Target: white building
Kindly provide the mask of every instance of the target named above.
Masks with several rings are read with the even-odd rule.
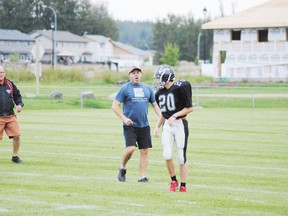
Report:
[[[67,31],[58,31],[54,32],[54,36],[53,38],[52,30],[38,30],[30,34],[34,39],[39,41],[41,44],[45,51],[44,55],[41,60],[44,63],[50,63],[52,60],[53,41],[56,41],[55,52],[57,56],[57,60],[64,63],[75,63],[81,61],[83,54],[86,50],[87,43],[85,39],[84,39],[80,36],[73,34]]]
[[[30,34],[34,39],[39,41],[45,52],[41,60],[42,63],[51,63],[53,56],[53,41],[56,41],[55,52],[57,56],[58,63],[63,63],[65,64],[81,62],[103,64],[107,64],[112,70],[119,70],[122,68],[137,66],[153,66],[153,53],[150,51],[142,50],[135,47],[118,42],[116,42],[107,37],[99,35],[89,35],[79,36],[66,31],[60,31],[54,32],[54,38],[51,30],[38,30]]]
[[[35,41],[34,38],[28,35],[17,30],[4,29],[0,29],[0,59],[1,61],[8,60],[10,61],[12,55],[18,55],[19,60],[26,61],[24,60],[32,61],[33,58],[32,51],[35,45]]]
[[[153,52],[144,50],[119,42],[113,41],[112,39],[99,35],[84,35],[83,37],[87,42],[87,46],[86,50],[85,55],[87,61],[93,63],[98,63],[109,64],[112,69],[120,70],[126,68],[130,68],[134,66],[153,66]]]
[[[113,55],[113,43],[111,39],[107,37],[100,35],[84,35],[83,37],[87,42],[86,52],[87,56],[85,60],[88,62],[95,63],[99,63],[103,62],[104,63],[109,61],[109,60]]]
[[[134,66],[140,66],[138,67],[147,66],[152,66],[153,64],[153,53],[150,51],[148,51],[136,48],[129,45],[124,44],[120,42],[113,42],[114,48],[112,61],[118,61],[119,63],[119,68],[130,68]]]
[[[239,80],[288,80],[288,4],[288,0],[274,0],[235,14],[231,16],[225,17],[203,24],[201,29],[214,29],[213,46],[213,63],[209,65],[202,65],[202,70],[203,74],[217,78],[225,78]]]

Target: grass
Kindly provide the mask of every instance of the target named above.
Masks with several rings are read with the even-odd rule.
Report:
[[[269,98],[270,97],[264,98],[236,98],[222,97],[224,98],[218,97],[204,97],[202,98],[200,97],[199,101],[195,97],[193,101],[197,104],[198,101],[200,105],[201,106],[205,108],[257,108],[284,108],[284,109],[288,107],[288,97],[284,98],[279,98],[275,97]]]
[[[198,109],[188,117],[190,130],[188,153],[189,171],[187,187],[189,191],[185,194],[177,192],[171,193],[167,192],[169,177],[162,156],[162,148],[159,139],[153,138],[153,148],[150,153],[148,176],[151,182],[147,184],[137,183],[139,150],[135,153],[128,165],[127,182],[121,183],[117,181],[117,171],[124,146],[120,119],[109,109],[31,110],[28,105],[23,112],[18,115],[22,132],[22,143],[20,151],[21,158],[26,162],[23,166],[10,163],[11,151],[11,141],[5,136],[0,146],[0,215],[134,215],[154,216],[163,215],[204,215],[287,215],[288,209],[288,160],[287,156],[288,150],[287,140],[288,112],[287,108],[253,109],[242,108],[210,109]],[[151,125],[155,125],[157,118],[151,109],[149,114]]]
[[[193,96],[192,101],[196,104],[205,108],[288,108],[288,97],[277,97],[277,94],[286,94],[288,91],[288,87],[232,87],[201,87],[193,86],[192,92]],[[120,86],[115,85],[105,86],[93,86],[89,85],[83,86],[80,85],[76,86],[69,86],[65,85],[61,86],[45,86],[41,85],[39,89],[39,96],[32,98],[25,96],[27,95],[36,93],[36,86],[18,86],[24,99],[25,106],[29,109],[79,109],[81,106],[80,96],[82,92],[92,91],[95,97],[95,99],[83,101],[82,107],[91,108],[111,108],[111,95],[117,92]],[[52,92],[61,92],[64,98],[60,100],[48,98]],[[267,97],[256,97],[260,94],[267,94]],[[245,97],[235,97],[235,95],[245,95]],[[225,97],[230,94],[232,97]]]

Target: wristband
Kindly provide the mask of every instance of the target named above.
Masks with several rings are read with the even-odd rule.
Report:
[[[177,116],[173,114],[172,116],[176,119],[177,119]]]

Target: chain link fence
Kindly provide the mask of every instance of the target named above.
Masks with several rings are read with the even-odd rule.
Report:
[[[273,103],[278,103],[280,107],[284,104],[280,104],[286,101],[288,104],[288,87],[242,87],[196,86],[192,86],[192,96],[193,104],[198,107],[210,107],[212,103],[217,107],[224,107],[228,106],[254,108],[258,106],[256,105],[265,103],[268,107],[270,102],[273,105],[278,106]],[[82,107],[83,102],[83,98],[91,99],[100,98],[104,100],[113,100],[117,91],[121,85],[114,85],[112,86],[43,86],[37,87],[33,86],[18,86],[24,98],[35,98],[39,97],[50,98],[54,95],[62,95],[63,98],[79,98]],[[35,92],[39,92],[38,96]]]

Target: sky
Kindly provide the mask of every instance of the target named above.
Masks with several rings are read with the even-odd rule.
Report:
[[[207,16],[209,15],[212,19],[220,16],[220,1],[222,1],[224,8],[224,16],[232,15],[233,10],[231,5],[235,4],[235,13],[269,1],[270,0],[90,0],[93,2],[97,3],[101,2],[107,4],[108,13],[116,20],[118,19],[122,21],[152,21],[154,22],[160,19],[166,18],[169,13],[179,16],[187,16],[190,12],[194,17],[196,19],[200,19],[204,18],[203,10],[205,6],[207,10]]]

